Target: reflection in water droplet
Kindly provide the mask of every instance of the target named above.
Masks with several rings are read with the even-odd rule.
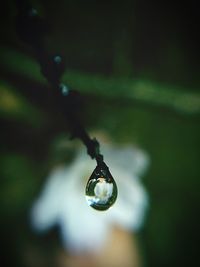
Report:
[[[116,201],[117,195],[117,186],[107,166],[103,165],[104,166],[97,166],[90,177],[87,183],[86,188],[86,198],[88,205],[89,205],[95,209],[100,210],[106,210],[110,208],[114,203]]]

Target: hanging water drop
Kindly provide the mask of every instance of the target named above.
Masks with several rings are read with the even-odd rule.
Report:
[[[92,207],[97,210],[101,210],[101,211],[109,209],[115,202],[117,198],[117,187],[116,183],[111,174],[107,166],[104,162],[101,162],[101,164],[98,164],[89,179],[86,186],[86,198],[88,205]]]

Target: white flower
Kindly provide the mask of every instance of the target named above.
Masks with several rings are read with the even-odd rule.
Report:
[[[147,194],[137,175],[143,174],[149,163],[149,157],[142,151],[133,147],[116,148],[109,146],[102,146],[102,153],[107,164],[118,186],[118,197],[116,203],[108,210],[104,212],[97,211],[88,206],[85,197],[85,187],[88,179],[96,166],[95,164],[84,151],[79,152],[73,163],[69,166],[61,167],[54,170],[48,178],[41,194],[33,205],[31,212],[31,221],[34,228],[39,231],[47,230],[55,224],[60,226],[62,239],[67,249],[76,252],[90,252],[98,251],[105,243],[109,235],[112,225],[117,225],[123,229],[136,231],[140,228],[143,222],[148,202]],[[96,196],[103,204],[112,193],[112,184],[109,184],[102,180],[96,185],[95,192]]]
[[[94,192],[95,192],[95,196],[97,200],[97,202],[102,204],[106,203],[111,196],[113,191],[113,184],[111,183],[107,183],[104,178],[100,178],[97,180],[99,180],[95,187]]]

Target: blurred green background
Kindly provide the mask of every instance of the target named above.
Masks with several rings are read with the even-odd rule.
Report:
[[[199,205],[200,201],[199,188],[200,183],[199,179],[200,169],[199,159],[200,127],[200,82],[198,28],[198,14],[194,1],[185,4],[176,2],[158,3],[154,1],[125,1],[117,3],[110,1],[66,1],[32,1],[42,16],[46,18],[52,29],[46,39],[47,50],[53,53],[60,53],[65,57],[67,68],[62,80],[69,86],[78,90],[82,95],[85,106],[82,118],[89,132],[95,129],[106,130],[115,143],[128,143],[137,144],[149,153],[151,160],[151,166],[143,181],[150,196],[150,208],[145,225],[140,234],[141,244],[146,266],[152,267],[163,266],[198,266]],[[28,211],[31,204],[40,189],[45,177],[54,163],[64,159],[69,160],[70,156],[57,150],[55,144],[61,138],[69,136],[67,122],[60,110],[59,104],[52,94],[52,90],[40,73],[40,70],[30,48],[19,41],[15,32],[15,17],[17,13],[14,3],[8,2],[2,9],[0,34],[1,38],[0,53],[0,143],[0,169],[1,185],[0,189],[1,227],[1,237],[3,248],[3,254],[8,266],[26,266],[22,256],[22,250],[37,239],[29,229]],[[44,254],[52,249],[50,240],[56,240],[56,234],[52,233],[39,242]]]

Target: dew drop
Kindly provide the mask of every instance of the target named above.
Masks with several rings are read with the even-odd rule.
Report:
[[[88,205],[92,207],[97,210],[101,210],[101,211],[109,209],[115,202],[117,198],[117,187],[116,183],[111,174],[108,168],[104,162],[101,165],[96,167],[89,179],[86,186],[86,198]]]
[[[67,86],[65,84],[61,83],[59,86],[60,89],[63,96],[67,96],[69,94],[69,90]]]

